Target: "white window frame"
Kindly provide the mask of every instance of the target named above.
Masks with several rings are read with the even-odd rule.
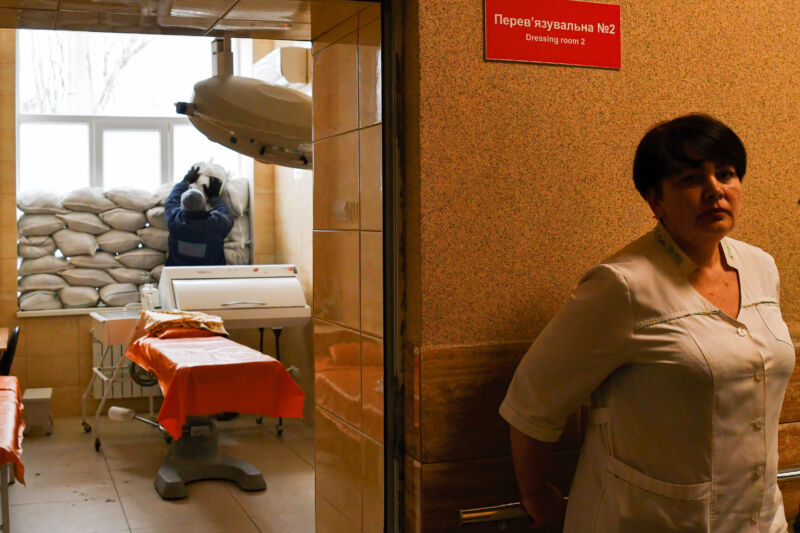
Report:
[[[136,117],[102,116],[58,115],[17,114],[16,135],[19,140],[21,125],[26,124],[41,123],[86,124],[89,129],[89,186],[103,188],[103,135],[104,131],[125,130],[157,131],[160,135],[161,171],[161,183],[170,183],[183,176],[173,176],[174,158],[174,125],[190,125],[189,119],[180,116],[172,117]],[[20,190],[21,178],[19,165],[17,165],[17,190]],[[20,161],[20,143],[17,143],[17,161]]]

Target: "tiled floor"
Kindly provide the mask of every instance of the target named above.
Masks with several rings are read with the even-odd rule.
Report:
[[[52,436],[34,432],[23,440],[23,457],[27,486],[16,483],[10,487],[11,531],[23,533],[97,532],[198,533],[224,532],[229,533],[305,533],[314,531],[314,468],[313,430],[298,420],[284,420],[284,433],[277,438],[274,419],[264,419],[263,424],[257,426],[253,416],[242,415],[232,421],[218,422],[220,451],[252,463],[263,472],[268,490],[261,492],[244,492],[232,483],[221,481],[201,481],[187,485],[189,498],[175,501],[163,501],[153,487],[154,477],[169,448],[158,431],[140,422],[119,423],[101,419],[102,439],[101,454],[94,451],[94,432],[86,434],[81,427],[79,417],[57,418]]]

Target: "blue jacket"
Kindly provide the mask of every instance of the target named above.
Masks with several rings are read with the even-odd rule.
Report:
[[[165,266],[205,266],[226,264],[223,244],[225,238],[234,225],[234,219],[222,200],[219,196],[210,199],[211,211],[187,212],[181,207],[181,196],[190,186],[184,182],[179,182],[173,188],[165,204],[165,215],[169,232],[169,254]]]

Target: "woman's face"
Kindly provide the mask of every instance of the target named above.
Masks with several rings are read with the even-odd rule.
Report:
[[[679,243],[691,246],[715,244],[734,228],[740,207],[741,193],[741,182],[733,165],[705,161],[697,167],[687,168],[662,181],[660,198],[654,192],[647,198],[652,210]]]

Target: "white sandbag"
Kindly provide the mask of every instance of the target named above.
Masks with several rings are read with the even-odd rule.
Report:
[[[118,253],[129,251],[139,246],[141,239],[134,233],[117,230],[111,230],[96,237],[100,249],[107,252]]]
[[[18,276],[24,276],[32,274],[45,273],[55,273],[74,268],[63,258],[50,255],[35,259],[23,259],[20,264],[18,271]]]
[[[243,248],[226,244],[224,247],[224,252],[226,264],[231,265],[241,265],[250,263],[250,256],[248,247]]]
[[[165,216],[165,211],[163,206],[157,206],[147,210],[146,215],[147,220],[151,227],[162,229],[167,229],[167,224]]]
[[[234,216],[239,217],[246,213],[248,209],[250,191],[249,180],[245,178],[238,178],[229,180],[222,195],[223,200],[228,208]]]
[[[95,213],[100,213],[117,207],[116,204],[105,196],[101,188],[91,187],[84,187],[72,191],[66,194],[62,200],[63,207],[76,211]]]
[[[85,255],[93,255],[97,251],[98,245],[96,237],[92,234],[79,232],[68,229],[63,229],[53,234],[53,239],[58,247],[62,252],[64,256]]]
[[[123,208],[117,208],[100,214],[100,219],[114,229],[125,231],[132,232],[144,227],[147,223],[145,215],[141,212],[128,210]]]
[[[61,302],[55,292],[51,291],[35,291],[22,294],[19,299],[19,309],[22,311],[32,311],[58,309],[62,308]]]
[[[99,269],[115,268],[123,266],[116,260],[115,255],[104,251],[99,251],[92,255],[77,255],[67,258],[68,262],[75,267],[82,268],[92,268]]]
[[[70,285],[75,286],[101,287],[115,282],[114,280],[105,270],[85,268],[74,268],[62,272],[61,275]]]
[[[61,277],[55,274],[33,274],[19,278],[18,287],[19,292],[27,292],[37,290],[46,290],[55,291],[67,286],[67,282]]]
[[[111,229],[108,225],[101,220],[96,214],[87,212],[73,212],[65,214],[57,215],[66,225],[68,229],[81,232],[97,235],[105,232]]]
[[[57,216],[50,214],[24,214],[17,220],[18,234],[26,236],[47,236],[63,228],[64,224]]]
[[[56,248],[55,241],[49,236],[34,236],[30,237],[20,236],[18,243],[18,256],[24,259],[34,259],[54,254]]]
[[[27,214],[48,214],[65,213],[68,211],[63,206],[59,195],[52,191],[43,189],[37,189],[21,193],[17,198],[17,208]]]
[[[130,268],[143,269],[149,270],[160,264],[164,263],[166,258],[163,252],[144,247],[119,254],[116,259],[124,265]]]
[[[247,246],[250,236],[249,218],[246,214],[235,219],[233,227],[225,239],[225,243],[231,243],[236,245],[241,248]]]
[[[134,211],[145,211],[158,203],[158,200],[153,193],[140,189],[131,187],[117,187],[105,192],[106,197],[114,202],[121,207]]]
[[[157,206],[163,206],[170,193],[174,187],[176,183],[166,183],[161,185],[157,188],[153,194],[158,201]]]
[[[106,305],[114,307],[120,307],[132,303],[139,302],[139,293],[136,285],[129,283],[112,283],[100,289],[100,297]]]
[[[168,251],[168,240],[169,234],[168,230],[152,227],[147,227],[137,231],[137,233],[141,238],[144,246],[157,250],[164,251],[164,252]]]
[[[128,268],[123,267],[119,268],[108,269],[108,272],[117,283],[126,283],[141,284],[148,281],[150,275],[149,270],[144,269]]]
[[[94,307],[98,304],[99,297],[97,289],[93,287],[80,287],[71,286],[60,289],[58,293],[61,300],[65,308],[81,308]]]
[[[154,281],[156,282],[160,281],[161,274],[165,265],[161,264],[151,269],[150,273]]]

